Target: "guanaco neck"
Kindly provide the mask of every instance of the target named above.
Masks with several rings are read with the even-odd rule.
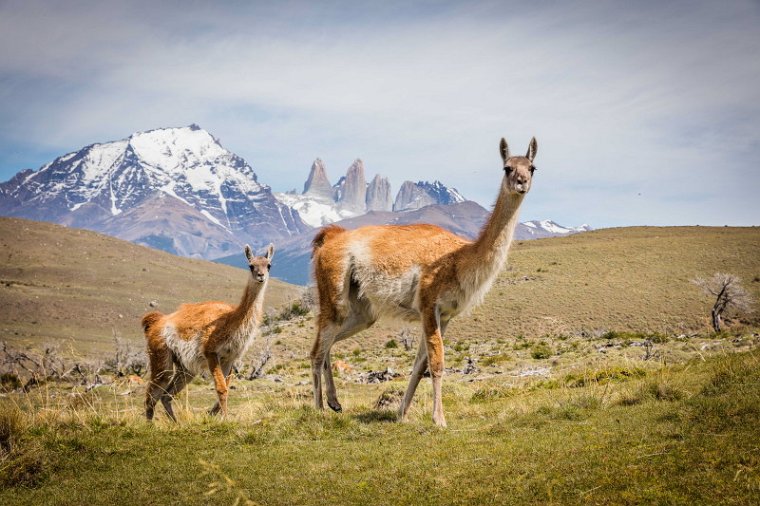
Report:
[[[239,305],[234,309],[230,315],[230,319],[238,324],[240,329],[246,329],[257,324],[263,311],[263,296],[268,280],[261,282],[256,281],[250,276]]]
[[[510,193],[503,185],[491,215],[482,230],[477,240],[464,248],[464,254],[458,270],[467,277],[474,288],[490,281],[500,272],[507,259],[509,248],[513,238],[515,229],[518,222],[519,209],[525,194]]]

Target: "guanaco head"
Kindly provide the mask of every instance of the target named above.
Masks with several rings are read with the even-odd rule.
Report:
[[[253,279],[261,283],[267,280],[269,276],[269,272],[271,268],[274,251],[274,247],[271,243],[267,249],[265,256],[254,256],[249,244],[245,246],[245,253]]]
[[[506,140],[502,138],[500,144],[500,153],[503,160],[504,169],[505,173],[502,184],[503,188],[511,193],[523,194],[527,193],[531,186],[533,174],[536,169],[533,163],[537,150],[537,142],[534,136],[529,143],[528,151],[525,156],[511,156]]]

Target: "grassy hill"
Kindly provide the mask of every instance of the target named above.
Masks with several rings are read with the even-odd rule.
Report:
[[[509,263],[480,308],[451,322],[446,341],[446,372],[443,391],[449,430],[438,430],[432,424],[430,381],[422,381],[406,424],[392,423],[416,350],[401,343],[402,324],[387,321],[335,346],[336,385],[345,413],[318,413],[312,407],[308,354],[315,331],[313,314],[277,319],[268,328],[273,354],[262,380],[234,379],[227,420],[205,416],[216,395],[208,379],[196,378],[174,403],[181,423],[170,424],[161,410],[154,425],[142,421],[143,379],[132,376],[45,383],[43,388],[0,393],[0,504],[85,503],[390,504],[751,504],[760,503],[760,363],[757,312],[731,320],[728,332],[713,335],[708,326],[709,302],[689,280],[721,271],[738,274],[754,297],[760,296],[760,228],[657,228],[644,227],[595,231],[564,238],[516,242]],[[181,301],[214,298],[236,301],[245,281],[246,272],[217,264],[180,258],[92,233],[22,220],[0,220],[4,259],[0,279],[0,319],[3,335],[15,345],[38,344],[47,339],[70,344],[79,353],[109,352],[112,331],[141,342],[138,319],[153,299],[166,311]],[[274,282],[268,302],[276,307],[300,295],[301,288]],[[385,383],[367,384],[367,373],[389,367],[399,374]]]
[[[760,293],[760,228],[668,227],[636,227],[593,231],[568,237],[517,242],[510,256],[508,270],[502,274],[487,297],[485,303],[474,311],[470,319],[461,319],[450,326],[449,335],[455,338],[474,334],[479,337],[559,335],[608,330],[643,332],[684,333],[707,330],[709,309],[712,305],[690,281],[698,276],[708,277],[717,272],[729,272],[740,276],[746,288],[757,298]]]
[[[514,242],[505,271],[499,277],[483,303],[468,315],[461,315],[449,325],[446,340],[449,346],[462,349],[460,361],[472,347],[479,354],[505,354],[514,357],[526,353],[514,350],[515,342],[544,342],[550,349],[567,348],[567,339],[619,334],[631,337],[661,334],[674,336],[710,333],[709,311],[713,303],[690,281],[698,276],[708,277],[719,271],[739,275],[748,291],[760,302],[760,228],[674,227],[633,227],[601,230],[564,237]],[[405,326],[416,336],[419,332],[418,325],[381,321],[372,328],[336,345],[336,353],[348,356],[353,349],[379,350]],[[294,329],[296,338],[291,341],[305,357],[315,329],[312,321],[303,329]],[[760,310],[730,321],[736,329],[760,326]]]
[[[50,343],[80,353],[100,352],[113,347],[113,333],[140,344],[143,339],[139,322],[142,315],[150,309],[149,302],[156,301],[158,311],[171,312],[182,302],[220,300],[236,303],[242,294],[248,275],[247,271],[205,261],[179,257],[85,230],[71,229],[48,223],[0,217],[0,339],[21,346]],[[278,307],[300,296],[301,288],[272,279],[268,289],[267,308]]]

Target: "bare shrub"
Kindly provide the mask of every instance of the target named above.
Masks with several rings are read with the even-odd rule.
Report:
[[[305,287],[302,292],[300,301],[302,306],[306,308],[310,311],[312,311],[317,307],[318,299],[317,291],[315,285],[312,284]]]
[[[70,369],[58,352],[57,347],[47,344],[41,353],[11,349],[4,340],[0,345],[0,374],[4,380],[4,388],[13,385],[17,388],[19,383],[24,383],[23,387],[26,391],[48,380],[63,380],[69,375]]]
[[[707,296],[716,297],[711,312],[711,321],[713,329],[717,332],[721,331],[723,313],[729,310],[737,312],[747,312],[751,311],[753,302],[751,296],[741,285],[739,277],[732,274],[724,273],[715,273],[710,279],[700,278],[692,279],[692,283],[699,287]]]
[[[104,365],[104,371],[115,374],[118,378],[132,374],[140,376],[147,371],[147,356],[142,348],[136,349],[113,328],[112,335],[114,346],[114,356],[105,360]]]
[[[405,350],[408,351],[412,350],[414,348],[415,340],[414,336],[411,331],[408,327],[404,327],[398,332],[397,339],[403,345]]]
[[[251,367],[250,372],[245,379],[252,380],[257,379],[263,376],[263,372],[266,365],[272,357],[271,352],[271,333],[266,333],[264,336],[264,345],[257,357],[252,360],[250,365]]]

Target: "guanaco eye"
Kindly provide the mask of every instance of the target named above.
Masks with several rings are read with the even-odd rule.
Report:
[[[271,269],[271,264],[268,264],[267,266],[267,270],[270,271]]]
[[[513,169],[511,168],[513,167],[505,166],[504,169],[507,174],[511,173]]]
[[[531,166],[529,170],[530,170],[531,174],[532,174],[537,170],[535,166]]]

